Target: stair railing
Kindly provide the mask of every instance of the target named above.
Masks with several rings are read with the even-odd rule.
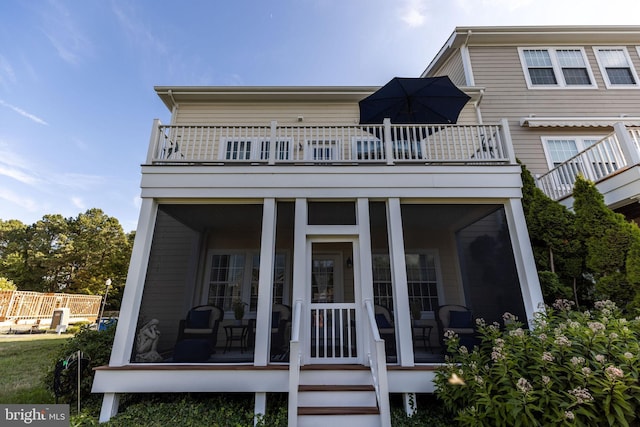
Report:
[[[297,427],[298,397],[298,391],[300,379],[300,368],[302,356],[300,341],[300,331],[301,317],[303,305],[302,300],[296,300],[293,309],[290,349],[288,403],[288,427]]]
[[[386,362],[385,342],[380,337],[377,325],[372,300],[364,300],[365,308],[368,320],[366,330],[367,328],[369,339],[369,346],[367,354],[377,400],[380,413],[381,425],[384,427],[390,427],[391,423],[388,382]]]

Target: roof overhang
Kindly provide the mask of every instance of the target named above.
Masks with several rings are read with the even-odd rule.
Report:
[[[640,117],[616,117],[612,116],[610,117],[524,117],[520,119],[520,126],[533,128],[536,127],[611,127],[616,123],[622,123],[628,126],[640,126]]]
[[[250,102],[267,102],[271,103],[280,102],[338,103],[356,103],[378,90],[381,86],[246,86],[210,86],[206,87],[186,86],[156,86],[154,89],[167,108],[172,111],[174,107],[182,103]],[[474,103],[481,99],[484,89],[480,87],[458,87],[471,97],[469,103]]]
[[[448,39],[422,74],[422,76],[430,76],[432,71],[440,68],[454,52],[463,46],[494,46],[577,45],[636,45],[640,35],[640,26],[515,26],[493,27],[456,27]]]

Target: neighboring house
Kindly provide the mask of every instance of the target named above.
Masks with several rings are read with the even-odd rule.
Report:
[[[411,394],[433,392],[434,368],[443,361],[442,325],[436,318],[438,307],[451,304],[470,307],[474,316],[501,323],[504,311],[513,313],[526,323],[543,302],[521,204],[521,178],[508,129],[498,117],[479,125],[477,107],[484,90],[473,87],[461,87],[471,97],[456,125],[359,125],[358,101],[378,89],[373,87],[156,87],[156,92],[172,113],[170,124],[153,123],[147,158],[142,166],[142,206],[110,364],[97,370],[92,391],[104,394],[101,421],[117,413],[119,393],[174,392],[254,392],[256,413],[264,413],[268,393],[289,393],[290,425],[389,425],[389,393],[403,394],[408,407]],[[158,319],[159,340],[136,339],[150,319]],[[474,327],[462,316],[455,316],[459,327]]]
[[[640,220],[640,91],[640,27],[610,26],[553,26],[549,27],[457,27],[422,76],[448,75],[457,85],[473,87],[483,92],[478,109],[480,120],[488,123],[504,118],[508,120],[516,156],[537,178],[537,184],[547,195],[571,208],[572,185],[578,173],[594,181],[609,207],[625,215],[630,220]]]

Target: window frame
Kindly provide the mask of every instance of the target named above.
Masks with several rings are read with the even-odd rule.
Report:
[[[633,62],[630,56],[626,46],[593,46],[594,54],[604,82],[607,89],[640,89],[640,81]],[[606,68],[603,64],[600,55],[601,50],[620,50],[624,55],[631,74],[635,81],[635,84],[611,84]]]
[[[528,89],[536,90],[539,89],[596,89],[598,88],[589,60],[583,47],[575,46],[563,46],[559,47],[543,46],[526,46],[524,47],[518,47],[519,56],[523,72]],[[575,50],[581,53],[587,74],[590,80],[591,84],[587,85],[577,85],[567,84],[563,71],[563,67],[560,66],[558,58],[557,51],[562,51],[565,50]],[[533,84],[524,52],[530,50],[546,50],[549,54],[552,68],[557,84]]]
[[[342,141],[338,138],[331,138],[327,139],[318,138],[314,139],[307,139],[305,142],[305,160],[310,161],[324,163],[328,163],[341,160],[343,156],[342,149]],[[317,151],[322,149],[323,154],[320,158],[316,156]],[[324,157],[324,150],[329,150],[330,158]]]
[[[585,141],[595,140],[596,142],[601,140],[604,136],[590,135],[553,135],[549,136],[541,136],[541,140],[546,161],[549,171],[556,167],[551,156],[551,152],[548,145],[548,141],[553,140],[573,140],[575,143],[577,151],[576,154],[577,154],[593,145],[586,145]]]
[[[222,137],[220,141],[218,157],[220,161],[239,162],[265,162],[269,161],[269,151],[263,149],[266,145],[270,145],[270,138],[264,137]],[[278,138],[276,141],[276,161],[289,161],[293,159],[293,138]],[[249,143],[251,148],[243,150],[243,154],[248,152],[249,158],[227,158],[227,148],[230,143]],[[281,150],[282,144],[286,144],[286,150]],[[286,153],[286,158],[282,158],[282,153]]]

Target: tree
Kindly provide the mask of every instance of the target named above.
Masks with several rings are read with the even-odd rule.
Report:
[[[636,224],[627,222],[623,215],[613,212],[605,205],[603,196],[599,192],[593,183],[579,176],[574,185],[574,210],[576,214],[576,228],[578,232],[578,237],[586,254],[585,263],[588,275],[593,279],[598,297],[610,299],[623,308],[630,309],[634,301],[639,302],[640,286],[640,230]]]
[[[17,289],[14,283],[10,280],[4,277],[0,277],[0,291],[5,290],[15,290]]]

